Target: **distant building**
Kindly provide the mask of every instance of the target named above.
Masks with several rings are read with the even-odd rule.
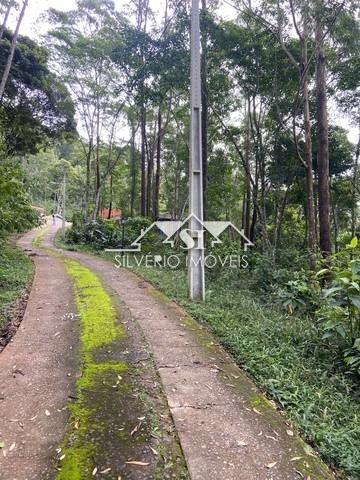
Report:
[[[106,219],[112,218],[110,219],[120,219],[122,216],[122,211],[120,210],[112,209],[109,216],[109,208],[105,208],[101,210],[100,211],[98,216],[101,218]]]

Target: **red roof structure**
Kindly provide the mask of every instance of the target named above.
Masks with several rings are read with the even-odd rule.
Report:
[[[109,208],[105,208],[99,211],[99,217],[104,219],[115,218],[121,218],[122,214],[122,212],[123,211],[119,210],[112,209],[109,217]]]

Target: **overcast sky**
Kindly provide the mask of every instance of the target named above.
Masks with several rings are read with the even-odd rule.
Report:
[[[76,7],[76,0],[29,0],[29,5],[21,29],[21,33],[29,36],[33,38],[46,31],[46,25],[42,24],[39,20],[40,15],[45,12],[49,8],[56,8],[62,10],[70,10]],[[220,2],[221,4],[219,11],[222,17],[228,19],[236,17],[236,10],[225,2]],[[153,11],[163,12],[164,0],[150,0],[150,4]],[[117,10],[121,11],[123,10],[127,10],[126,6],[130,3],[128,0],[114,0]],[[11,23],[15,23],[15,18],[13,18]]]
[[[47,31],[48,25],[41,20],[41,15],[48,9],[53,7],[62,10],[68,10],[73,9],[76,5],[76,0],[29,0],[29,4],[20,31],[21,34],[26,35],[36,40]],[[358,131],[356,127],[351,126],[348,119],[339,113],[335,107],[332,101],[330,104],[330,123],[335,123],[345,128],[349,131],[349,138],[353,143],[357,143],[358,139]],[[230,6],[227,0],[221,0],[218,13],[225,19],[235,19],[237,15],[236,10]],[[164,0],[150,0],[150,4],[153,10],[162,15]],[[128,0],[114,0],[116,6],[119,11],[127,11]],[[10,27],[14,27],[17,17],[13,17],[10,22]]]

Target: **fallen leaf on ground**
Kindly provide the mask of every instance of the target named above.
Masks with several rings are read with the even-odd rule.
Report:
[[[160,454],[152,447],[150,445],[149,447],[153,454],[157,456],[158,455]]]
[[[140,423],[136,425],[130,433],[131,436],[134,436],[136,432],[137,433],[140,429],[141,425],[141,421]]]
[[[275,461],[277,462],[273,462],[271,463],[266,465],[266,468],[271,469],[279,462]]]
[[[289,430],[286,430],[287,435],[292,436],[290,437],[294,436],[294,432],[293,431],[288,429]]]
[[[0,444],[0,449],[4,448],[5,447],[5,443],[1,441]]]
[[[62,461],[65,457],[67,455],[64,454],[60,456],[59,460]]]
[[[249,444],[245,442],[240,440],[237,440],[237,445],[240,446],[246,446]]]
[[[254,410],[252,411],[259,415],[261,415],[263,414],[259,411],[258,411],[254,406],[252,410]]]
[[[100,474],[105,474],[111,471],[111,468],[107,468],[104,470],[100,471]]]
[[[16,445],[15,441],[14,444],[13,442],[9,448],[9,451],[11,451],[15,449]]]
[[[300,456],[296,457],[294,457],[290,459],[291,462],[296,461],[302,459],[302,457]]]
[[[124,463],[134,465],[141,466],[147,466],[151,464],[149,462],[135,461],[128,461]]]
[[[92,475],[95,476],[98,470],[98,469],[99,468],[95,467],[92,472]]]
[[[222,369],[218,366],[215,364],[213,364],[212,367],[217,370],[219,371],[223,371],[223,369]]]
[[[45,414],[46,416],[50,416],[51,415],[49,411],[50,410],[45,410]]]

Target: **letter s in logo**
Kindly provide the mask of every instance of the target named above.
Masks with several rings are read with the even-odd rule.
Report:
[[[186,247],[181,246],[181,248],[185,250],[188,249],[194,248],[195,244],[195,242],[188,232],[192,232],[191,231],[190,229],[182,229],[179,234],[179,236],[186,246]]]
[[[180,231],[179,236],[186,246],[187,247],[181,247],[182,249],[187,250],[191,249],[195,247],[199,250],[203,250],[204,248],[204,244],[203,246],[204,240],[204,231],[202,230],[197,230],[193,231],[193,235],[197,241],[195,240],[194,239],[191,235],[192,230],[190,229],[184,229]]]

